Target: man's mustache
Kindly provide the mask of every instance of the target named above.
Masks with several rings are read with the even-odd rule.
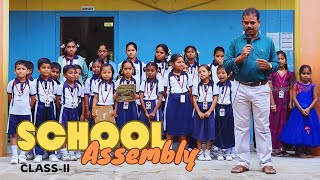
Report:
[[[249,27],[246,29],[246,31],[251,30],[253,30],[253,28]]]

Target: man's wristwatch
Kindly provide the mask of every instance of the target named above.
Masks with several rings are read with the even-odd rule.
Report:
[[[273,64],[269,63],[270,69],[269,70],[273,69],[272,68],[272,65]]]

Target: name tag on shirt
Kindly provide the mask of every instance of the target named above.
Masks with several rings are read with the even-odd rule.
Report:
[[[151,110],[151,103],[152,102],[148,101],[146,103],[146,108],[147,110]]]
[[[180,101],[181,103],[185,103],[185,95],[181,95],[180,97]]]
[[[129,108],[129,102],[124,102],[123,105],[123,109],[126,110]]]
[[[284,91],[280,90],[279,93],[279,98],[282,98],[280,99],[284,98]]]
[[[50,107],[50,103],[49,99],[46,99],[45,102],[45,107]]]
[[[208,109],[208,103],[207,102],[203,102],[203,109],[206,110]]]
[[[226,116],[225,115],[225,109],[224,108],[220,108],[219,112],[219,116],[222,117]]]
[[[72,107],[73,109],[77,107],[76,104],[76,102],[74,100],[72,103]]]

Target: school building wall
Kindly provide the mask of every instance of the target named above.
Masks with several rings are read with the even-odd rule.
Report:
[[[9,79],[14,78],[13,70],[15,61],[19,59],[27,59],[35,62],[41,57],[47,57],[55,62],[60,54],[60,17],[94,17],[109,16],[114,17],[114,56],[116,64],[126,58],[125,49],[126,42],[132,41],[136,42],[138,46],[138,58],[146,62],[151,61],[154,56],[155,46],[160,43],[166,43],[173,53],[182,53],[186,45],[195,45],[200,52],[200,63],[208,63],[212,61],[213,48],[217,46],[222,46],[227,49],[231,40],[243,33],[241,22],[243,9],[250,7],[256,7],[260,10],[261,16],[261,27],[260,29],[262,34],[270,33],[293,32],[294,26],[294,4],[289,0],[252,0],[245,3],[240,0],[218,0],[197,6],[196,5],[208,1],[166,1],[162,0],[157,1],[142,1],[158,7],[161,9],[172,11],[194,6],[196,7],[179,12],[169,14],[152,8],[145,4],[140,4],[133,0],[107,1],[98,0],[92,1],[65,1],[59,0],[55,1],[35,0],[10,0],[10,41],[9,64]],[[289,68],[293,70],[293,62],[294,56],[293,51],[288,51]],[[81,11],[81,6],[94,6],[95,11]],[[36,69],[34,77],[38,77],[38,73]]]
[[[59,18],[67,16],[111,16],[115,18],[114,26],[115,30],[115,62],[119,62],[125,58],[125,44],[130,41],[135,41],[138,45],[139,50],[138,57],[146,62],[153,59],[155,45],[162,43],[166,43],[173,53],[181,53],[186,45],[193,44],[200,50],[200,63],[207,63],[211,61],[213,48],[218,45],[227,48],[232,38],[242,34],[241,15],[244,9],[250,7],[255,7],[260,10],[262,20],[260,29],[262,34],[271,33],[294,32],[294,51],[287,51],[290,71],[294,69],[296,73],[301,64],[311,64],[313,69],[313,81],[317,86],[318,92],[320,92],[319,67],[316,63],[320,54],[315,43],[320,41],[320,36],[317,31],[320,27],[319,22],[314,20],[320,13],[317,9],[320,1],[314,0],[305,1],[301,0],[214,0],[210,1],[192,0],[179,0],[173,1],[157,0],[144,0],[145,5],[133,0],[85,0],[73,1],[57,0],[53,1],[41,0],[10,0],[10,17],[8,14],[9,0],[0,1],[0,16],[5,22],[10,20],[9,27],[4,24],[0,29],[3,41],[3,54],[0,53],[0,66],[3,70],[1,91],[3,95],[0,104],[0,110],[6,110],[6,85],[9,79],[14,78],[13,70],[15,61],[19,59],[27,59],[35,62],[41,57],[47,57],[55,61],[59,55],[60,40],[59,35]],[[6,139],[5,131],[7,116],[5,112],[1,112],[2,116],[0,143],[1,149],[0,156],[6,154]],[[95,11],[89,12],[80,11],[82,6],[94,6]],[[167,11],[186,9],[180,12],[168,14],[156,9],[161,9]],[[315,106],[320,113],[319,103]],[[37,69],[33,77],[38,76]],[[4,40],[9,37],[9,41]]]

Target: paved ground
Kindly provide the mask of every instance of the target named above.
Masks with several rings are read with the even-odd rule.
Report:
[[[317,157],[309,159],[303,159],[292,157],[273,157],[274,166],[279,173],[275,175],[266,175],[262,173],[258,167],[257,157],[255,153],[251,153],[252,165],[250,171],[240,174],[231,174],[230,170],[237,161],[226,162],[228,161],[219,161],[215,160],[206,162],[196,161],[196,165],[191,173],[185,170],[185,164],[176,165],[172,164],[164,165],[158,164],[154,165],[148,161],[145,165],[132,165],[124,164],[120,166],[115,166],[109,165],[105,166],[81,165],[79,161],[75,162],[68,162],[70,165],[70,172],[61,172],[51,173],[39,172],[38,173],[30,172],[24,173],[20,171],[21,165],[9,165],[10,157],[6,157],[0,158],[0,179],[48,179],[99,179],[181,179],[239,179],[243,180],[248,179],[285,179],[289,180],[294,179],[320,179],[320,172],[319,168],[320,164],[320,157]],[[59,161],[58,166],[62,167],[65,162]],[[37,165],[30,161],[31,166],[35,169]],[[53,164],[47,161],[43,161],[42,165],[47,164]]]

